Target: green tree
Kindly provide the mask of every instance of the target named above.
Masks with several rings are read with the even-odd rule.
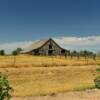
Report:
[[[88,56],[88,51],[86,50],[84,50],[84,52],[85,60]]]
[[[80,56],[86,57],[85,58],[85,60],[88,56],[89,58],[89,51],[85,50],[84,51],[80,51]]]
[[[4,50],[0,50],[0,55],[3,55],[1,56],[5,55],[5,51]]]
[[[17,50],[12,51],[12,55],[16,55],[21,54],[19,53],[23,50],[20,48],[15,49]]]
[[[17,50],[12,51],[12,55],[14,56],[14,65],[15,67],[16,59],[16,55],[21,54],[19,53],[23,50],[20,48],[15,49]]]
[[[72,53],[70,54],[72,59],[74,56],[78,58],[79,60],[79,53],[78,52],[74,50],[75,51],[71,52]]]
[[[17,51],[15,50],[13,51],[12,52],[13,57],[14,56],[18,55]]]
[[[18,53],[16,54],[20,54],[20,52],[24,49],[20,48],[17,48],[15,51]]]
[[[9,100],[11,98],[11,94],[10,94],[13,89],[12,88],[9,84],[9,82],[6,77],[7,76],[5,76],[0,73],[0,100]]]
[[[16,59],[16,55],[18,55],[17,51],[15,49],[13,52],[12,50],[12,54],[14,58],[13,66],[14,65],[15,67]]]

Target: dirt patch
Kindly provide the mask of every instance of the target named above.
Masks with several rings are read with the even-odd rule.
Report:
[[[93,89],[95,90],[88,90],[84,91],[72,92],[62,93],[54,95],[43,96],[33,97],[14,97],[10,100],[100,100],[100,90]]]

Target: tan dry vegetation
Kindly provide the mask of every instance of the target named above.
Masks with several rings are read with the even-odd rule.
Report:
[[[74,66],[93,65],[100,64],[100,59],[98,58],[95,60],[91,59],[93,58],[86,59],[83,57],[82,56],[79,60],[77,57],[74,57],[72,60],[70,57],[66,58],[63,56],[62,57],[58,56],[54,57],[56,56],[51,57],[53,56],[49,57],[51,56],[34,56],[24,55],[20,55],[15,57],[16,61],[15,66],[14,63],[14,56],[0,56],[0,67],[4,67],[2,68],[7,67],[7,68],[9,67],[13,67],[14,64],[14,67],[35,67],[33,66],[38,67],[44,67],[59,66]]]
[[[13,86],[14,90],[13,96],[28,96],[41,95],[45,95],[55,93],[77,90],[83,90],[89,88],[93,88],[94,86],[93,80],[96,75],[96,74],[95,70],[97,66],[68,66],[66,67],[38,67],[20,68],[6,68],[4,69],[0,68],[0,70],[6,74],[7,74],[12,86]]]
[[[14,90],[13,96],[34,96],[41,95],[54,94],[56,93],[69,91],[82,90],[89,88],[94,88],[94,84],[93,79],[94,79],[96,75],[96,71],[95,71],[98,66],[94,64],[98,62],[96,62],[91,59],[88,60],[88,64],[82,57],[80,60],[75,59],[71,60],[70,58],[67,59],[58,57],[54,58],[56,57],[50,58],[52,57],[42,57],[24,56],[17,56],[16,59],[16,64],[17,65],[13,66],[13,57],[11,56],[7,56],[9,57],[1,57],[2,59],[0,62],[2,61],[2,62],[0,65],[0,72],[2,72],[6,74],[7,75]],[[3,62],[5,62],[3,66],[2,64]],[[55,62],[58,65],[54,65]],[[9,62],[10,63],[12,64],[10,66]],[[95,60],[98,61],[100,60]],[[7,63],[8,61],[9,63]],[[79,66],[80,65],[82,66]]]

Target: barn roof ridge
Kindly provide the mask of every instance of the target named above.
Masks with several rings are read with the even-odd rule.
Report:
[[[36,49],[40,48],[44,45],[50,40],[54,41],[56,44],[56,45],[60,46],[58,47],[65,50],[67,50],[63,48],[55,42],[55,40],[51,38],[47,38],[49,39],[45,39],[34,41],[33,42],[30,46],[24,49],[21,53],[24,53],[29,52]]]
[[[22,53],[31,51],[40,47],[45,44],[45,43],[51,39],[52,40],[54,39],[50,38],[47,38],[49,39],[45,39],[34,41],[33,42],[31,45],[23,50]]]

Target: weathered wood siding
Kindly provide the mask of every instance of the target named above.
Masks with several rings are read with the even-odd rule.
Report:
[[[51,40],[50,40],[41,48],[40,49],[41,52],[42,50],[45,55],[48,55],[48,51],[50,50],[49,47],[50,44],[52,47],[52,49],[50,49],[54,52],[51,54],[56,55],[60,54],[59,55],[62,53],[61,52],[61,48],[56,44],[54,44],[56,43]]]
[[[43,45],[43,46],[36,50],[39,52],[36,54],[45,55],[49,55],[49,50],[53,51],[52,52],[52,55],[60,55],[61,54],[61,50],[63,50],[52,40],[50,40]],[[37,53],[36,52],[34,49],[32,52],[33,55]],[[49,45],[53,46],[52,47],[52,49],[49,48]]]

